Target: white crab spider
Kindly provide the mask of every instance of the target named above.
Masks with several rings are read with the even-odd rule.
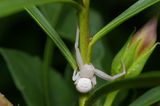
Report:
[[[122,69],[123,67],[122,73],[117,74],[113,76],[111,76],[107,74],[102,71],[97,69],[91,64],[84,64],[81,57],[80,51],[78,47],[79,37],[79,28],[77,28],[76,36],[75,47],[76,55],[76,59],[79,69],[79,71],[75,70],[74,71],[72,78],[73,81],[75,81],[76,88],[79,92],[84,93],[86,93],[90,91],[96,84],[96,78],[95,74],[96,75],[101,78],[105,80],[109,80],[110,81],[118,78],[126,74],[125,67],[123,63],[122,65]]]

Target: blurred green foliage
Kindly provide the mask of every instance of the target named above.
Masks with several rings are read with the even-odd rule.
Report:
[[[47,36],[44,32],[37,24],[29,15],[26,11],[22,11],[15,14],[8,15],[0,18],[0,46],[4,48],[10,48],[21,51],[25,52],[34,56],[38,56],[41,60],[43,57],[43,51]],[[113,30],[105,37],[96,43],[93,49],[92,57],[91,62],[99,69],[104,70],[108,73],[110,73],[111,65],[113,57],[114,57],[127,40],[129,36],[135,28],[138,29],[152,17],[159,14],[160,7],[160,3],[158,3],[148,8],[122,24]],[[71,51],[74,51],[74,43],[76,27],[76,11],[70,6],[66,6],[58,4],[46,4],[38,7],[44,14],[61,36]],[[99,2],[96,0],[91,0],[90,19],[90,31],[91,35],[95,34],[99,30],[105,25],[125,10],[130,6],[138,0],[127,1],[121,0],[102,0]],[[20,104],[20,106],[24,106],[26,105],[22,96],[22,95],[15,85],[7,67],[2,57],[0,57],[0,92],[3,92],[11,102],[15,105]],[[56,45],[54,49],[53,60],[51,66],[60,73],[60,75],[66,79],[68,83],[67,83],[76,95],[75,89],[71,83],[72,70],[65,59],[61,54]],[[156,71],[160,71],[159,61],[160,59],[159,53],[160,49],[159,47],[157,47],[147,62],[142,72],[152,71],[152,70]],[[127,102],[122,103],[125,105],[132,101],[147,90],[148,88],[143,89],[130,89],[127,93],[131,95],[124,95],[130,97]],[[72,96],[71,99],[75,102],[71,105],[75,105],[77,102],[77,96]],[[99,83],[98,87],[105,82],[99,79],[98,78]],[[158,24],[157,33],[160,34],[160,27]],[[157,36],[157,41],[160,42],[160,35]],[[59,21],[54,22],[56,15]],[[45,12],[49,10],[49,14]],[[53,12],[53,10],[57,12]]]

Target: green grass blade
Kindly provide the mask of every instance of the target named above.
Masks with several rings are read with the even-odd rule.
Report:
[[[128,19],[132,17],[142,11],[148,7],[152,6],[152,5],[157,3],[160,2],[160,0],[138,0],[138,1],[122,13],[108,24],[98,32],[97,32],[90,43],[92,45],[98,40],[102,37],[104,36],[113,29]]]
[[[150,90],[146,92],[146,93],[139,97],[139,98],[129,105],[130,106],[151,106],[152,104],[157,102],[160,101],[160,86],[156,86],[158,87],[153,88]]]
[[[40,5],[48,3],[65,3],[69,4],[78,9],[82,8],[81,7],[78,3],[73,0],[0,0],[0,17],[11,14],[12,13],[14,13],[18,11],[24,10],[24,7],[29,7],[35,5]]]
[[[92,93],[90,95],[88,99],[85,104],[85,106],[89,106],[93,105],[93,104],[96,100],[104,95],[108,94],[108,93],[116,90],[126,88],[124,89],[128,88],[132,88],[147,87],[153,86],[160,85],[160,72],[158,73],[157,71],[155,74],[153,73],[149,76],[143,76],[135,78],[130,79],[126,79],[113,82],[109,83],[106,84],[96,90]]]
[[[68,61],[74,70],[76,67],[76,63],[71,53],[66,46],[62,40],[59,36],[58,34],[46,19],[43,15],[36,7],[31,7],[33,8],[26,8],[27,11],[40,26],[47,34],[53,41],[57,46],[63,54]]]

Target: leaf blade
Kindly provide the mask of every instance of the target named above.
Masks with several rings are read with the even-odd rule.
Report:
[[[59,36],[58,34],[46,19],[43,15],[36,7],[31,7],[33,8],[26,8],[27,11],[40,26],[47,34],[53,41],[57,46],[68,61],[74,70],[76,67],[76,63],[71,53],[68,49],[64,42],[62,40]]]
[[[128,19],[132,17],[142,11],[148,7],[152,6],[152,5],[157,3],[160,2],[160,0],[139,0],[130,7],[114,19],[108,24],[101,29],[100,31],[95,34],[95,36],[93,36],[93,38],[90,43],[92,45],[98,40],[102,37],[104,36],[113,29]]]
[[[0,51],[8,67],[16,86],[21,92],[28,106],[47,106],[44,97],[43,74],[43,64],[38,57],[28,55],[28,54],[19,51],[7,49],[2,49],[1,47]],[[45,71],[49,71],[49,94],[50,92],[49,97],[51,102],[51,106],[55,105],[56,104],[58,106],[63,106],[67,105],[70,106],[72,103],[71,92],[67,84],[66,83],[59,74],[59,73],[54,70],[47,70]]]
[[[56,3],[67,3],[73,6],[78,9],[82,8],[81,7],[78,3],[72,0],[11,0],[13,1],[9,0],[1,0],[0,3],[0,17],[8,15],[12,13],[18,12],[19,11],[24,10],[24,7],[30,7],[34,5],[40,5],[48,3],[53,3],[51,2]]]
[[[44,105],[43,96],[41,89],[40,89],[41,87],[40,82],[36,83],[36,80],[39,80],[40,80],[39,75],[40,77],[40,73],[35,74],[36,72],[34,70],[39,70],[42,68],[38,67],[40,64],[36,62],[38,61],[37,58],[34,58],[32,62],[28,62],[30,61],[30,56],[25,56],[25,54],[17,53],[17,51],[11,51],[5,52],[8,50],[1,49],[0,51],[3,57],[6,62],[12,76],[16,85],[22,93],[24,98],[29,106],[42,106]],[[34,78],[28,74],[30,74],[28,70],[33,70],[31,75],[34,75]],[[30,84],[33,84],[35,86],[33,90],[30,86]],[[28,78],[31,79],[36,79],[32,81],[28,80]],[[32,92],[33,92],[39,95],[33,95]],[[23,58],[23,60],[24,62],[21,61],[20,58]],[[35,66],[31,63],[37,63]],[[26,63],[27,68],[24,68],[25,66]],[[19,58],[17,58],[18,56]],[[24,79],[25,77],[26,79]],[[36,68],[37,66],[37,69]]]
[[[151,73],[153,74],[149,76],[141,76],[136,78],[126,79],[121,80],[113,82],[108,83],[102,86],[90,94],[90,95],[88,99],[85,104],[85,106],[90,106],[94,103],[92,102],[95,101],[100,97],[109,93],[109,92],[117,90],[123,88],[133,88],[148,87],[155,86],[160,84],[160,73],[154,73],[156,74]]]
[[[128,106],[149,106],[156,102],[160,101],[160,86],[158,86],[156,87],[151,89],[138,98],[132,103]]]

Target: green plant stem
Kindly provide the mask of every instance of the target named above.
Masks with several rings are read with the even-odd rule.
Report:
[[[88,48],[88,54],[87,55],[89,59],[88,60],[90,61],[92,49],[92,47],[91,43],[89,43]],[[91,41],[91,40],[90,39],[90,41]]]
[[[80,49],[82,58],[84,63],[86,64],[90,63],[90,55],[88,55],[88,51],[89,37],[89,2],[91,1],[87,0],[83,0],[81,1],[82,3],[83,8],[80,10],[78,15],[79,19],[80,36]],[[80,94],[79,101],[79,106],[84,106],[85,102],[88,97],[88,94]]]
[[[84,106],[85,104],[86,99],[87,101],[88,95],[88,94],[80,94],[79,101],[79,106]]]
[[[105,101],[104,106],[112,106],[112,104],[115,98],[119,91],[120,90],[115,90],[117,91],[110,92],[107,96]]]
[[[43,82],[44,96],[45,98],[44,99],[46,103],[45,102],[46,106],[51,106],[50,102],[49,89],[49,67],[51,63],[52,56],[53,52],[53,44],[50,38],[48,36],[46,42],[45,47],[44,54],[43,59],[44,57],[43,70],[43,74],[42,72],[43,76],[42,74],[43,78]]]
[[[80,49],[82,58],[84,63],[89,63],[90,61],[90,56],[88,56],[88,51],[89,37],[89,0],[82,0],[82,3],[83,7],[79,12],[79,21],[80,35]]]

